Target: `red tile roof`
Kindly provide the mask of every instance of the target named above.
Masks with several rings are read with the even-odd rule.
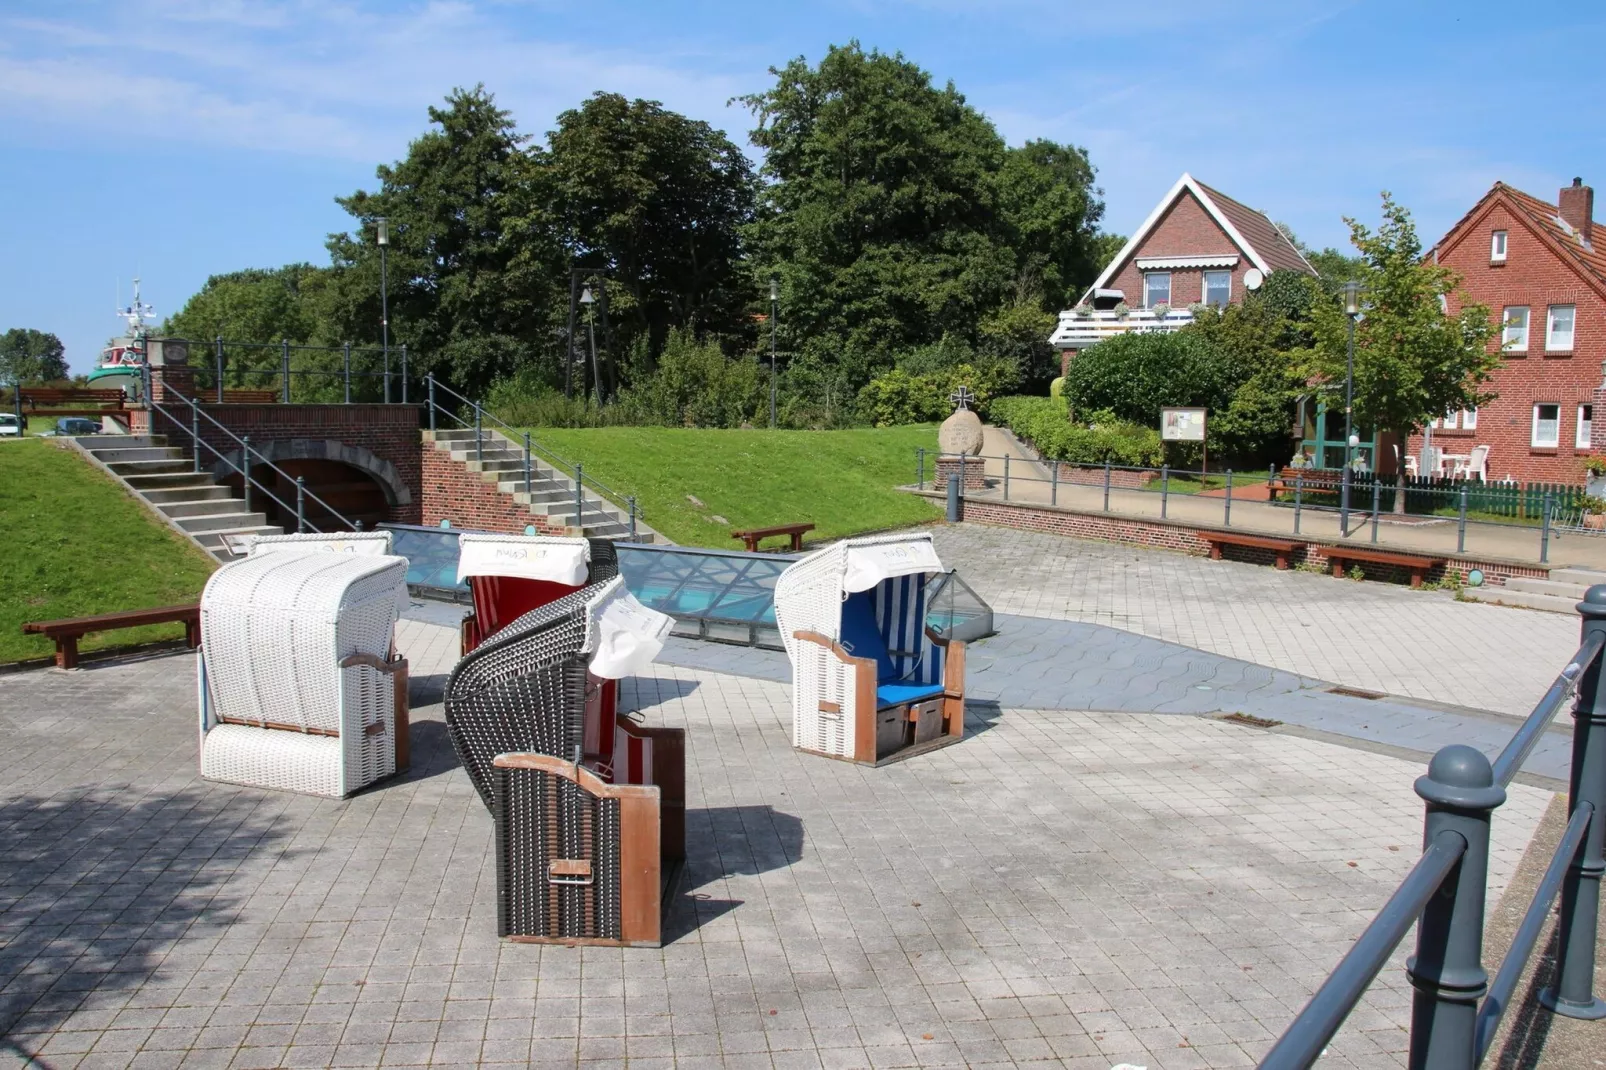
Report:
[[[1560,219],[1558,207],[1498,181],[1490,192],[1503,194],[1508,203],[1528,217],[1540,232],[1562,248],[1568,256],[1596,287],[1606,286],[1606,226],[1596,223],[1590,246],[1584,245],[1580,235]]]
[[[1272,270],[1286,269],[1314,275],[1312,267],[1266,214],[1251,208],[1207,185],[1199,183],[1219,209]]]

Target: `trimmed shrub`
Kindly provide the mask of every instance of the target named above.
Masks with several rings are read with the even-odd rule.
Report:
[[[1067,406],[1062,398],[1012,396],[993,399],[989,415],[993,422],[1007,427],[1020,438],[1030,444],[1045,458],[1076,463],[1101,464],[1105,462],[1134,467],[1155,467],[1161,462],[1163,448],[1157,429],[1118,419],[1109,411],[1088,413],[1086,424],[1068,419]]]

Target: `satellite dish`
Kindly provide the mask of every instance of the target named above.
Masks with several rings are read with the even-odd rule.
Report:
[[[1245,288],[1251,291],[1258,290],[1263,283],[1265,279],[1264,273],[1258,268],[1251,268],[1245,272],[1243,281]]]

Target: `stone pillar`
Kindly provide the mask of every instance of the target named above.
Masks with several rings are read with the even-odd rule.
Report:
[[[193,369],[189,366],[187,341],[175,339],[152,339],[146,340],[147,358],[150,365],[152,400],[161,403],[177,402],[195,397]]]
[[[967,491],[978,491],[986,489],[985,462],[979,457],[965,456],[962,487]],[[961,461],[958,455],[940,455],[936,462],[935,488],[939,490],[945,489],[950,478],[958,479]]]

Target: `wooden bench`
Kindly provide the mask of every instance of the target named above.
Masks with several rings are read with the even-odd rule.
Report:
[[[75,668],[78,660],[77,641],[87,633],[147,625],[182,621],[186,627],[186,640],[192,648],[200,645],[200,608],[198,604],[183,605],[124,611],[85,617],[23,623],[23,634],[38,634],[54,640],[56,644],[55,662],[59,668],[68,669]]]
[[[790,552],[801,552],[803,534],[814,529],[815,525],[811,523],[798,523],[800,524],[780,525],[742,531],[735,531],[731,533],[732,538],[743,540],[748,552],[759,552],[758,542],[769,537],[790,536]]]
[[[278,403],[282,396],[279,391],[268,389],[259,390],[245,389],[224,389],[223,396],[223,404],[271,404]],[[203,403],[216,403],[216,393],[214,388],[209,399],[205,396],[200,399]]]
[[[51,388],[24,388],[20,390],[21,400],[29,413],[47,416],[96,416],[123,411],[126,407],[126,397],[121,389]],[[47,410],[39,410],[41,404],[49,406]]]
[[[1303,494],[1337,494],[1341,492],[1342,484],[1342,473],[1330,470],[1313,469],[1297,470],[1285,469],[1267,484],[1270,494],[1274,496],[1280,493],[1294,494],[1297,490]]]
[[[1216,531],[1200,531],[1198,536],[1209,544],[1209,559],[1220,560],[1222,556],[1222,545],[1227,544],[1273,550],[1276,566],[1280,570],[1290,569],[1290,556],[1302,550],[1308,543],[1300,541],[1248,534]]]
[[[1445,558],[1401,552],[1345,547],[1323,547],[1323,551],[1331,563],[1333,576],[1341,578],[1344,574],[1344,561],[1362,561],[1394,565],[1410,570],[1410,587],[1420,588],[1429,569],[1442,566],[1447,562]]]

